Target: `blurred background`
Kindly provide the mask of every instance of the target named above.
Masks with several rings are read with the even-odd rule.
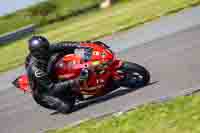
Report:
[[[26,44],[28,39],[34,34],[46,36],[51,42],[56,42],[65,40],[74,41],[96,40],[96,39],[122,31],[139,26],[147,22],[152,21],[162,16],[172,14],[186,8],[196,6],[200,4],[200,0],[1,0],[0,3],[0,59],[0,73],[11,69],[23,64],[27,53],[27,48]]]
[[[1,20],[0,25],[1,29],[0,30],[0,34],[1,34],[12,31],[21,27],[31,24],[35,24],[40,26],[55,22],[61,20],[68,18],[66,17],[74,16],[92,9],[100,7],[101,8],[108,8],[113,2],[114,4],[114,0],[61,0],[14,0],[16,1],[10,0],[2,0],[0,6],[0,12]]]

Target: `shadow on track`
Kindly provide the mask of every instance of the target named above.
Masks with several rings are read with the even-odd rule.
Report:
[[[76,104],[71,113],[78,111],[92,105],[107,101],[111,99],[125,95],[133,91],[136,91],[142,88],[143,88],[145,87],[141,87],[139,88],[130,88],[118,89],[114,91],[103,96],[98,97],[94,98],[89,98],[89,100],[87,100],[81,103]],[[150,83],[147,86],[153,85],[159,82],[157,81],[154,82]],[[55,115],[60,113],[58,112],[55,112],[51,113],[51,115]]]

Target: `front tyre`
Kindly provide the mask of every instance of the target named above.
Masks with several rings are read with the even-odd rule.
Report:
[[[142,66],[135,63],[128,62],[124,62],[124,63],[120,69],[119,68],[119,73],[120,73],[124,76],[120,83],[121,85],[122,86],[131,88],[135,88],[142,87],[148,84],[150,80],[150,74],[148,70],[147,70]]]

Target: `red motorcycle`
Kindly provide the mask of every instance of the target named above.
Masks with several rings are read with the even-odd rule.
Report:
[[[87,95],[96,97],[97,96],[101,96],[106,94],[122,86],[130,88],[136,88],[144,86],[148,84],[150,80],[150,75],[148,71],[143,67],[137,64],[120,60],[116,57],[115,53],[112,52],[107,45],[101,42],[96,42],[92,43],[84,43],[80,44],[84,47],[87,47],[87,49],[83,48],[79,48],[75,50],[74,54],[65,55],[60,57],[58,56],[51,59],[49,65],[48,70],[53,81],[60,82],[62,81],[76,78],[81,75],[86,75],[87,78],[80,83],[79,91],[73,93],[74,97],[69,99],[72,101],[68,101],[73,106],[80,95],[83,96]],[[30,92],[28,78],[26,75],[22,75],[13,82],[15,86],[24,92]]]

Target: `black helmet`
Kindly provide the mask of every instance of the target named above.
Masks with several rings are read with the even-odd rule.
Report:
[[[48,51],[49,45],[50,45],[48,40],[44,37],[40,36],[33,36],[32,38],[28,40],[28,42],[29,50],[32,55],[37,57],[38,56],[44,56],[42,55],[46,56],[46,54]]]
[[[49,47],[49,42],[45,37],[39,36],[34,36],[28,41],[29,45],[29,48],[30,52],[38,51],[46,49],[46,51]]]

